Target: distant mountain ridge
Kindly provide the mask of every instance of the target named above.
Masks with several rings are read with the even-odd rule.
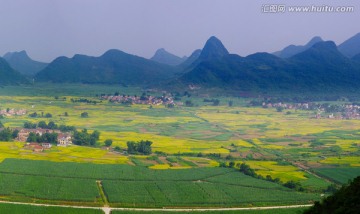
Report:
[[[342,55],[338,50],[334,42],[328,41],[326,42],[316,42],[309,48],[289,58],[284,59],[268,53],[258,53],[243,57],[233,54],[229,54],[218,57],[212,60],[203,60],[191,70],[170,84],[171,85],[179,84],[184,85],[196,85],[204,87],[217,87],[230,89],[251,90],[266,90],[270,89],[281,90],[314,90],[360,88],[360,68],[356,62]]]
[[[145,87],[170,88],[184,89],[194,85],[205,88],[219,88],[235,90],[286,90],[290,91],[353,90],[360,90],[360,53],[350,58],[343,55],[333,41],[324,41],[319,37],[314,37],[305,46],[294,46],[290,48],[285,48],[282,56],[287,56],[282,58],[269,53],[257,53],[244,57],[229,53],[220,40],[213,35],[207,40],[202,49],[196,50],[184,61],[180,64],[173,66],[125,53],[118,50],[110,50],[98,57],[94,57],[82,55],[76,55],[72,58],[62,57],[57,58],[35,76],[36,81],[65,82],[96,83],[134,85]],[[160,54],[170,55],[163,49],[159,49]]]
[[[303,45],[290,45],[284,48],[283,50],[275,52],[273,54],[279,57],[284,58],[289,58],[308,49],[318,42],[322,42],[323,41],[321,37],[317,36],[314,36],[307,44]]]
[[[357,34],[345,41],[343,43],[338,46],[339,51],[344,55],[350,58],[354,57],[355,55],[360,54],[360,33]]]
[[[98,57],[95,57],[83,55],[76,55],[72,58],[62,57],[57,58],[35,76],[36,81],[44,81],[57,82],[61,83],[66,82],[95,83],[121,84],[128,85],[145,85],[161,81],[173,77],[175,70],[173,67],[150,60],[113,49],[106,52],[102,55]]]
[[[174,66],[178,65],[185,61],[188,58],[186,57],[181,58],[171,53],[170,53],[163,48],[157,50],[153,57],[149,58],[152,60],[161,63]]]
[[[21,73],[25,75],[30,75],[30,76],[35,74],[46,67],[49,64],[32,60],[24,50],[23,51],[17,52],[10,52],[6,53],[3,57],[10,65],[13,68]]]
[[[8,64],[6,60],[0,57],[0,85],[10,85],[25,84],[29,81],[18,72],[11,68],[9,64]]]

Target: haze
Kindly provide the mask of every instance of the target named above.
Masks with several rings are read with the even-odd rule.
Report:
[[[97,56],[109,49],[115,48],[133,54],[150,58],[158,48],[164,48],[168,51],[180,56],[190,55],[193,50],[201,48],[209,37],[214,35],[220,38],[229,51],[243,56],[256,52],[271,52],[279,50],[290,44],[304,44],[314,36],[320,36],[325,40],[332,40],[339,44],[360,31],[354,20],[360,20],[359,1],[331,1],[327,0],[317,1],[277,1],[225,0],[124,0],[75,0],[69,1],[49,0],[2,0],[0,10],[0,24],[2,28],[0,36],[0,55],[13,51],[26,50],[33,59],[48,62],[59,56],[66,56],[71,57],[77,53]],[[335,6],[354,6],[354,12],[342,13],[292,13],[288,12],[272,14],[262,13],[261,8],[265,4],[284,4],[288,6],[326,5]]]

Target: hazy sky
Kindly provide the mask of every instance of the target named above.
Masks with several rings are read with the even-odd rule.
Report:
[[[360,0],[314,0],[310,1],[286,0],[266,0],[261,1],[249,0],[0,0],[0,56],[10,51],[26,50],[33,59],[48,62],[59,56],[66,56],[71,57],[76,53],[98,56],[110,49],[119,49],[129,53],[150,58],[158,48],[163,48],[179,56],[190,55],[193,50],[201,48],[210,36],[215,35],[222,41],[229,52],[245,56],[252,53],[264,51],[271,52],[281,49],[290,44],[304,44],[314,36],[318,35],[327,40],[333,40],[338,44],[359,32],[360,8]],[[267,9],[269,4],[278,4],[285,5],[287,11],[289,6],[354,6],[354,12],[340,13],[332,12],[324,12],[298,13],[286,11],[282,13],[262,13],[262,5]]]

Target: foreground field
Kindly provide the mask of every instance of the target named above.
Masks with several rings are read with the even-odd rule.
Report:
[[[214,206],[219,207],[246,206],[277,204],[297,204],[307,203],[320,198],[320,194],[300,193],[277,184],[253,178],[231,169],[223,168],[202,168],[171,170],[153,170],[143,167],[124,165],[106,165],[71,163],[60,163],[45,161],[35,161],[11,159],[6,159],[0,165],[0,178],[1,184],[0,193],[3,199],[43,203],[88,204],[101,206],[108,201],[113,208],[118,206],[133,207],[189,207],[193,206],[200,207]],[[100,196],[99,187],[105,194],[105,200]],[[101,183],[101,186],[97,186],[97,181]]]
[[[61,214],[65,214],[63,213],[70,214],[104,214],[103,210],[97,209],[99,210],[93,209],[75,208],[57,207],[37,206],[30,205],[12,204],[6,204],[0,203],[0,212],[2,213],[23,214],[37,214],[42,213]]]

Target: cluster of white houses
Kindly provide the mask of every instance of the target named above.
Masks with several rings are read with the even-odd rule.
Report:
[[[28,112],[24,109],[18,109],[20,110],[12,109],[1,109],[0,111],[0,115],[5,116],[21,115],[24,115]]]
[[[141,97],[137,96],[132,96],[122,95],[114,96],[110,95],[110,96],[105,95],[100,97],[103,100],[107,100],[111,102],[120,103],[125,102],[129,102],[132,104],[138,104],[157,105],[170,105],[168,104],[175,105],[182,105],[182,102],[174,102],[173,97],[169,95],[161,96],[162,97],[149,96],[145,96]]]
[[[28,137],[29,137],[30,133],[34,133],[40,136],[41,136],[46,133],[56,133],[58,134],[57,141],[57,146],[64,146],[64,147],[68,146],[72,144],[72,138],[70,133],[63,133],[59,130],[43,129],[39,128],[35,129],[31,129],[21,128],[23,129],[19,129],[18,135],[16,139],[17,140],[21,142],[26,142]],[[51,148],[51,144],[47,143],[43,143],[41,146],[46,149],[49,148]],[[35,144],[32,144],[32,146],[35,146]]]

